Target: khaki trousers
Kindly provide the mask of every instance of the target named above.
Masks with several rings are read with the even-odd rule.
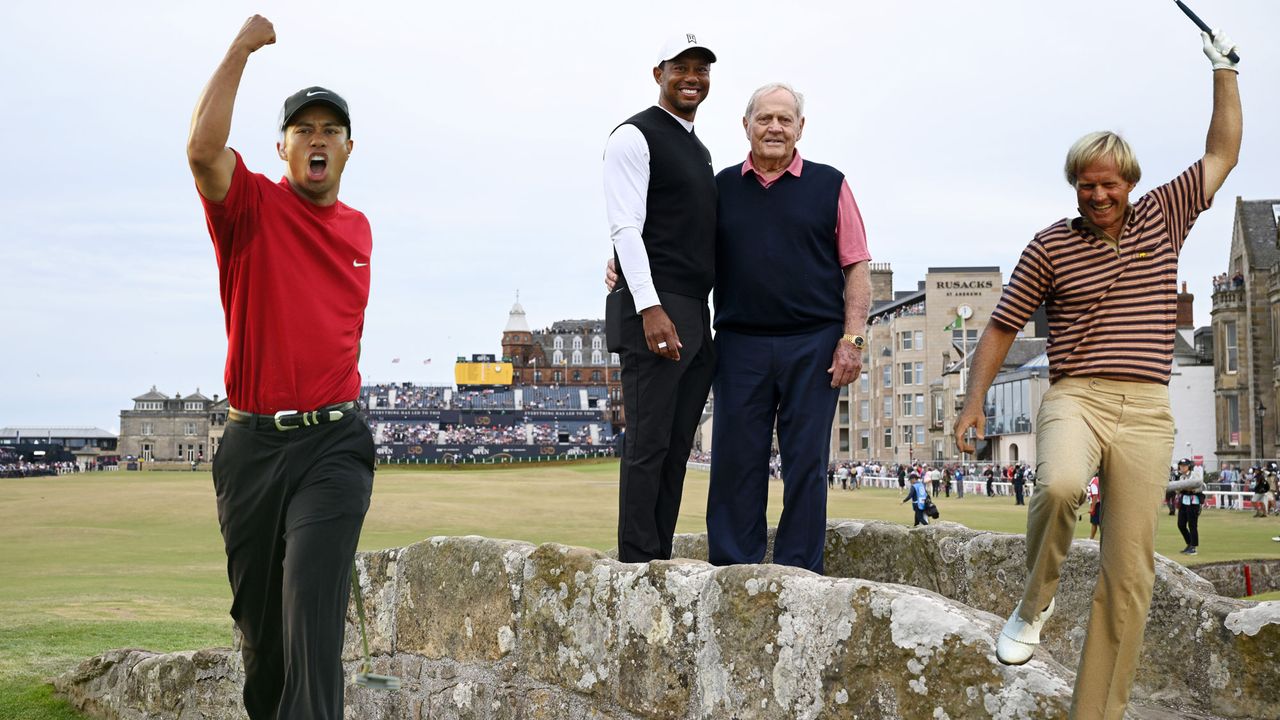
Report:
[[[1037,422],[1037,487],[1028,510],[1027,551],[1028,578],[1021,606],[1026,621],[1048,605],[1058,589],[1060,568],[1073,539],[1078,510],[1086,499],[1086,484],[1100,466],[1100,489],[1106,508],[1100,554],[1100,573],[1094,592],[1085,643],[1078,668],[1070,716],[1081,720],[1099,718],[1120,720],[1124,714],[1140,654],[1154,580],[1154,537],[1173,447],[1174,429],[1166,385],[1082,377],[1065,377],[1054,383],[1043,399]]]

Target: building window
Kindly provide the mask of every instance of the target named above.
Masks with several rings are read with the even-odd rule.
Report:
[[[912,370],[912,364],[908,362],[909,363],[901,363],[901,384],[906,385],[912,384],[913,371]]]
[[[914,362],[914,367],[915,385],[924,385],[924,362]]]
[[[913,400],[911,394],[900,395],[901,411],[901,417],[909,417],[913,415]]]
[[[924,401],[924,394],[917,394],[914,396],[915,400],[915,416],[920,417],[926,417]]]
[[[859,380],[859,390],[864,393],[870,393],[870,387],[869,374],[866,372],[861,372]],[[1278,352],[1276,356],[1280,357],[1280,352]]]
[[[203,402],[195,401],[185,403],[185,409],[188,411],[203,411]]]
[[[564,364],[564,356],[562,350],[556,349],[553,354],[553,358],[552,362],[556,365],[560,365]]]
[[[975,347],[978,340],[978,329],[967,329],[963,331],[957,328],[952,330],[952,341],[954,345],[968,349]]]
[[[572,345],[574,350],[582,350],[583,346],[582,338],[578,336],[574,336]]]
[[[150,436],[154,434],[154,428],[153,423],[146,422],[142,424],[142,436]]]
[[[592,350],[599,350],[603,349],[603,341],[601,337],[597,335],[592,337]]]
[[[913,426],[909,425],[902,425],[901,428],[902,443],[908,445],[913,445],[914,433]]]
[[[620,357],[618,353],[611,353],[610,358],[610,363],[614,365],[620,364]]]
[[[887,364],[882,367],[882,373],[883,387],[888,388],[892,387],[892,366]]]
[[[883,432],[883,449],[891,449],[893,446],[893,439],[892,428],[885,428]]]
[[[839,432],[839,450],[842,452],[849,452],[849,431],[845,428],[841,428]]]
[[[600,365],[604,363],[604,357],[602,352],[598,349],[594,349],[592,352],[592,359],[591,361],[593,365]]]
[[[923,425],[914,425],[915,433],[915,445],[924,447],[926,443],[925,426]]]
[[[906,351],[913,349],[913,337],[912,332],[909,331],[900,333],[900,349]]]
[[[1273,305],[1271,308],[1273,352],[1273,358],[1280,363],[1280,307]]]
[[[869,437],[870,433],[867,429],[860,432],[859,449],[863,451],[869,451]]]
[[[185,422],[184,433],[187,436],[196,436],[196,422]]]
[[[140,455],[142,460],[149,463],[153,457],[153,446],[149,443],[143,443],[141,446]]]
[[[1228,444],[1235,446],[1240,444],[1240,429],[1239,400],[1238,396],[1232,395],[1226,396],[1226,424],[1228,431]]]
[[[917,330],[914,332],[915,340],[915,347],[920,350],[924,349],[923,330]]]
[[[616,382],[620,381],[620,371],[614,370],[616,371],[612,371],[611,376],[612,380]]]
[[[582,377],[581,372],[582,371],[576,370],[572,373],[572,378],[574,382],[580,382]]]
[[[883,402],[883,418],[893,418],[893,406],[892,397],[886,396]]]
[[[934,424],[939,426],[943,424],[945,410],[943,402],[943,393],[933,393],[932,402],[933,400],[934,414]]]
[[[559,336],[555,336],[553,344],[554,349],[558,350],[563,349],[564,345],[563,341],[563,337]]]
[[[1224,353],[1226,373],[1234,373],[1238,372],[1238,346],[1237,329],[1235,321],[1224,321]]]
[[[581,349],[575,349],[573,352],[571,361],[573,365],[581,365],[583,356]]]
[[[870,400],[861,400],[859,404],[859,420],[862,422],[869,422],[870,418]]]
[[[602,371],[596,370],[592,372],[591,379],[593,383],[598,383],[602,381]]]

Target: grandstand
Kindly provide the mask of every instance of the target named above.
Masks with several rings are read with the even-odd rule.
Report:
[[[366,385],[361,392],[381,462],[447,462],[531,459],[612,454],[614,433],[608,414],[608,389],[604,387],[544,387],[540,386],[470,389],[408,383]]]

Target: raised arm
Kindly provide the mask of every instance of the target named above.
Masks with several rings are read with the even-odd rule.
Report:
[[[254,15],[246,21],[201,94],[193,114],[187,148],[188,161],[198,189],[202,196],[214,202],[221,202],[227,195],[235,168],[235,156],[226,145],[229,135],[235,99],[243,72],[250,54],[263,46],[276,42],[275,30],[269,20],[259,15]]]
[[[1202,33],[1204,52],[1213,64],[1213,110],[1206,141],[1206,148],[1203,160],[1206,198],[1215,195],[1237,163],[1242,135],[1242,111],[1238,88],[1236,64],[1227,57],[1236,46],[1220,31],[1216,31],[1211,39],[1207,33]]]

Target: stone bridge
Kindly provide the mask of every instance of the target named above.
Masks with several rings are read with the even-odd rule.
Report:
[[[376,671],[404,679],[397,693],[347,688],[347,717],[375,720],[463,719],[636,720],[867,718],[1064,718],[1097,570],[1097,542],[1076,540],[1064,566],[1058,607],[1035,659],[1021,667],[1004,667],[994,658],[994,641],[1023,584],[1023,536],[971,530],[948,522],[915,529],[887,522],[833,521],[828,525],[825,576],[773,565],[714,567],[705,563],[705,536],[677,536],[676,560],[627,565],[594,550],[470,537],[434,538],[403,548],[360,554],[358,565]],[[1138,718],[1274,718],[1280,715],[1280,605],[1219,597],[1210,583],[1161,556],[1131,716]],[[176,720],[240,720],[241,663],[230,648],[161,655],[122,649],[92,659],[54,681],[58,691],[94,718]],[[351,612],[344,660],[350,673],[358,667],[359,640]]]

